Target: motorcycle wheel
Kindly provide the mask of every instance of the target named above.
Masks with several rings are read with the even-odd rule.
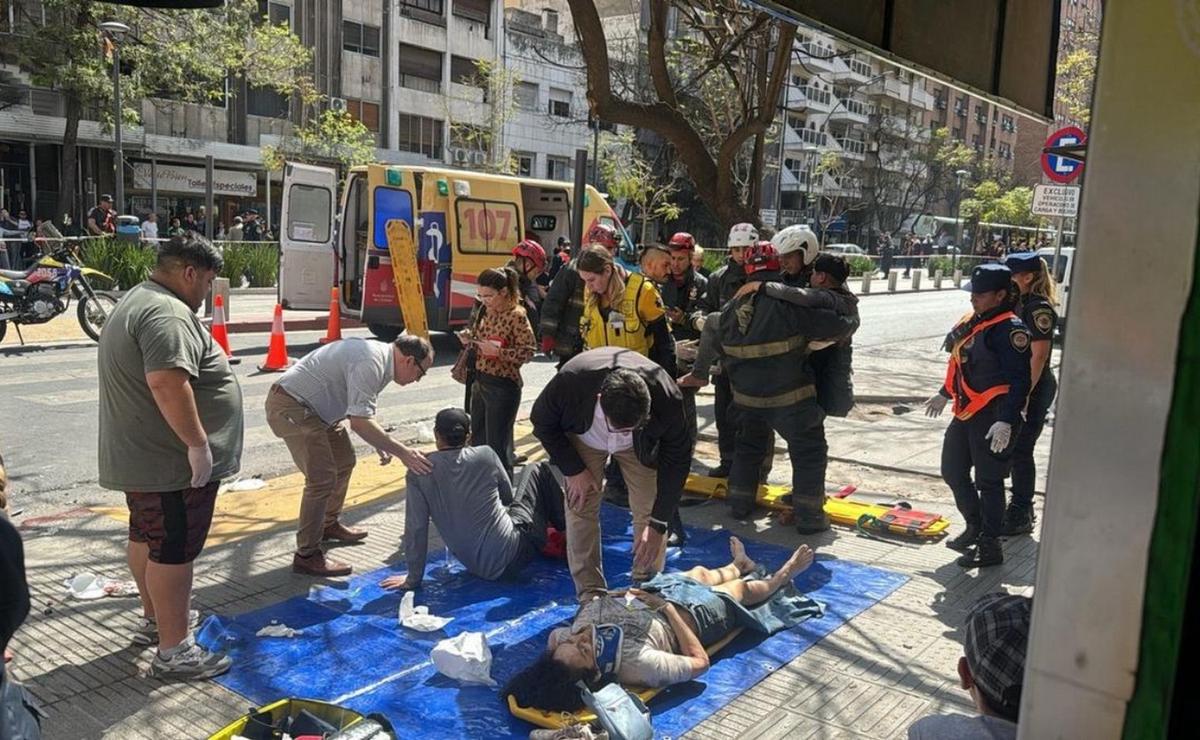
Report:
[[[2,342],[6,335],[7,329],[7,320],[0,320],[0,342]]]
[[[109,293],[99,292],[94,292],[92,296],[85,296],[78,301],[77,313],[79,322],[82,328],[89,337],[95,341],[99,341],[100,334],[108,317],[116,307],[117,298]]]

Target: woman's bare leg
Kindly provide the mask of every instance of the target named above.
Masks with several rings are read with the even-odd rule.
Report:
[[[812,550],[806,545],[801,545],[784,564],[779,570],[766,580],[745,581],[738,579],[712,586],[714,590],[726,593],[743,605],[751,607],[766,601],[781,588],[810,566],[814,558]]]
[[[758,566],[746,554],[743,545],[737,537],[730,537],[730,546],[732,561],[727,565],[714,569],[696,566],[685,572],[684,575],[705,585],[712,587],[739,580],[742,576],[753,571]]]

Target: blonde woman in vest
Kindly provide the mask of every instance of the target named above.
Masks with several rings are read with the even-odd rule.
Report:
[[[582,251],[577,263],[577,269],[585,285],[584,307],[580,325],[585,350],[608,346],[625,347],[651,359],[674,377],[676,370],[674,343],[659,290],[647,275],[626,272],[614,262],[612,254],[607,249],[592,246]],[[652,276],[660,262],[669,270],[670,254],[658,247],[649,247],[643,259],[643,270]]]

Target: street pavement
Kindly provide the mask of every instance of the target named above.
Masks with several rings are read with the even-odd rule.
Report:
[[[17,348],[7,342],[0,349],[0,412],[11,421],[0,432],[0,445],[13,480],[12,509],[25,537],[35,610],[15,641],[13,670],[49,707],[48,738],[193,736],[210,732],[245,710],[245,701],[214,684],[164,685],[143,675],[150,653],[129,645],[128,632],[136,615],[133,600],[65,601],[62,581],[83,570],[125,578],[120,495],[96,487],[96,383],[94,343],[67,341]],[[964,573],[953,564],[953,553],[940,545],[874,541],[843,530],[803,539],[765,516],[743,523],[731,522],[716,502],[684,508],[685,522],[705,528],[724,526],[743,536],[790,547],[806,540],[821,553],[906,573],[910,582],[751,689],[691,732],[693,737],[899,737],[910,721],[932,711],[971,711],[954,672],[964,611],[979,595],[996,590],[1031,592],[1037,537],[1009,541],[1004,567]],[[937,476],[937,455],[946,421],[925,419],[917,402],[935,391],[945,369],[940,338],[968,306],[963,292],[949,291],[871,296],[861,302],[863,325],[855,340],[856,391],[864,400],[848,419],[829,419],[830,485],[858,485],[856,497],[869,502],[907,498],[916,508],[942,513],[959,525],[950,495]],[[311,581],[289,572],[298,483],[284,446],[266,428],[262,406],[273,376],[253,367],[265,355],[266,334],[245,334],[232,337],[247,409],[243,476],[261,475],[270,482],[266,491],[222,495],[223,533],[197,561],[196,602],[204,611],[231,615],[306,593]],[[398,560],[403,523],[402,470],[379,468],[360,444],[354,508],[348,518],[372,530],[368,544],[342,553],[361,572]],[[462,387],[448,377],[455,353],[451,337],[437,339],[438,364],[418,386],[384,391],[378,418],[404,438],[415,439],[440,407],[461,403]],[[710,394],[699,398],[702,434],[694,469],[715,461]],[[522,417],[555,368],[548,360],[528,365]],[[316,347],[320,331],[288,333],[290,355],[298,356]],[[786,454],[777,454],[772,480],[787,483],[790,473]],[[259,507],[248,517],[238,497],[254,496]],[[1038,452],[1044,472],[1051,428],[1047,429]]]

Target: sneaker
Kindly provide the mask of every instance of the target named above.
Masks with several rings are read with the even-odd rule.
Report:
[[[529,736],[530,740],[608,740],[609,736],[605,730],[593,730],[591,725],[579,723],[555,729],[538,729],[531,731]]]
[[[1031,534],[1036,520],[1032,507],[1014,505],[1010,504],[1005,513],[1001,529],[1001,536],[1008,537]]]
[[[158,626],[156,620],[142,616],[138,618],[131,640],[136,644],[145,645],[153,645],[158,643],[159,639]],[[200,612],[194,609],[189,611],[188,618],[188,626],[189,630],[196,628],[200,621]]]
[[[228,656],[207,650],[196,644],[193,638],[189,637],[187,641],[179,646],[168,658],[157,650],[148,675],[163,679],[186,680],[204,680],[223,674],[231,668],[232,661]]]

